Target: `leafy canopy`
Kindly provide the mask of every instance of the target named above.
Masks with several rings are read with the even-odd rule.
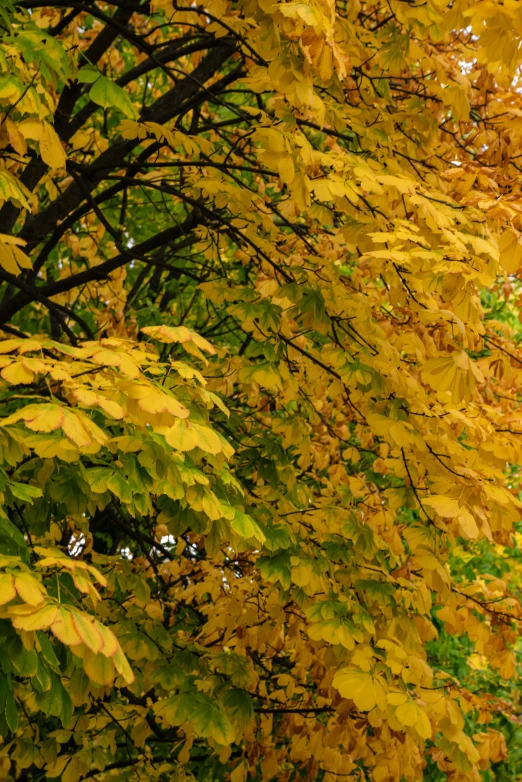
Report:
[[[522,19],[517,0],[260,0],[45,2],[22,0],[0,5],[0,636],[0,780],[283,780],[508,780],[522,773],[516,675],[521,615],[519,470],[522,443],[521,346],[522,197],[520,192]]]

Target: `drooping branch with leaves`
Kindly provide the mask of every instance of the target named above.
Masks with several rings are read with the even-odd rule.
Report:
[[[522,771],[517,656],[522,618],[519,471],[522,445],[521,374],[522,174],[522,17],[516,1],[316,0],[88,1],[2,0],[0,15],[0,780],[141,780],[377,782],[515,779]]]

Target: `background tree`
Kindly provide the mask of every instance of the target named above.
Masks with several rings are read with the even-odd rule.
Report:
[[[1,585],[0,778],[8,780],[321,780],[514,779],[521,769],[516,657],[521,623],[518,471],[521,443],[519,319],[522,202],[519,181],[522,140],[520,81],[522,19],[517,2],[273,0],[186,2],[92,2],[21,0],[1,7],[0,144],[0,395]]]

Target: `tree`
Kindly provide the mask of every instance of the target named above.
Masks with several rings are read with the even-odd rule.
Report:
[[[519,323],[522,211],[520,190],[522,21],[516,1],[322,0],[90,1],[3,0],[0,74],[0,404],[0,612],[0,778],[8,780],[325,780],[493,779],[513,779],[521,770],[516,654],[522,617],[520,594],[521,329]]]

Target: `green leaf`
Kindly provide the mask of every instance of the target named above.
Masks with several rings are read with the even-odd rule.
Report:
[[[0,714],[4,714],[7,696],[7,695],[10,690],[10,685],[8,679],[4,675],[0,673]]]
[[[17,498],[25,502],[28,502],[32,504],[33,499],[41,497],[43,493],[40,488],[30,485],[11,480],[7,484],[12,494]]]
[[[0,550],[3,555],[17,555],[22,557],[24,561],[28,561],[29,555],[28,546],[21,532],[12,522],[5,518],[0,518]]]
[[[35,29],[27,29],[12,39],[15,45],[22,53],[26,62],[33,62],[40,66],[43,75],[47,78],[54,74],[65,79],[68,75],[68,61],[66,53],[60,42],[43,31],[35,27]]]
[[[128,117],[133,119],[137,117],[137,113],[128,95],[124,90],[109,79],[101,75],[90,89],[89,96],[94,103],[105,108],[113,108],[119,110]]]
[[[6,696],[5,715],[7,724],[9,728],[13,732],[15,732],[18,726],[18,718],[16,702],[13,694],[11,690],[8,690]]]
[[[209,556],[212,557],[216,556],[222,543],[227,539],[229,532],[226,521],[223,519],[218,519],[213,521],[211,525],[205,541],[205,548]]]
[[[230,526],[235,533],[241,537],[246,539],[253,538],[261,542],[265,541],[265,535],[255,521],[249,516],[236,508],[234,517],[230,522]]]
[[[39,708],[46,714],[52,716],[59,717],[62,711],[63,702],[62,702],[63,688],[57,676],[53,674],[51,690],[50,689],[42,695],[37,698]]]
[[[129,503],[132,501],[132,491],[125,477],[120,473],[113,473],[113,474],[107,483],[107,489],[113,492],[122,502]]]
[[[46,634],[41,631],[37,631],[37,638],[39,646],[40,646],[41,654],[43,658],[53,670],[58,671],[59,669],[59,662],[54,651],[52,644]]]
[[[270,557],[263,557],[258,560],[258,565],[261,571],[263,578],[270,581],[279,581],[282,585],[284,589],[289,589],[291,582],[291,566],[289,554],[282,552]]]
[[[107,491],[107,484],[112,475],[111,469],[104,467],[94,467],[85,470],[85,477],[92,491],[98,494],[102,494]]]
[[[29,677],[35,675],[38,665],[38,658],[37,654],[34,650],[26,650],[19,636],[16,636],[10,643],[8,651],[10,659],[16,671],[20,676]]]
[[[192,691],[188,691],[168,698],[158,704],[156,710],[170,725],[177,726],[189,722],[193,723],[195,734],[205,738],[212,738],[220,744],[229,745],[234,739],[235,733],[229,719],[216,701],[205,694]]]
[[[274,526],[265,527],[265,538],[264,547],[270,551],[275,551],[279,549],[285,549],[290,547],[292,543],[288,529],[281,525],[272,525]]]
[[[15,13],[15,9],[12,0],[1,0],[0,5],[0,16],[6,29],[11,30],[12,21],[13,21]]]
[[[32,680],[32,684],[35,690],[41,694],[42,693],[50,689],[52,681],[49,673],[41,657],[38,660],[38,665],[36,673]]]
[[[254,716],[254,709],[252,699],[247,690],[240,688],[231,688],[226,691],[223,697],[223,703],[229,712],[232,719],[239,724],[241,728],[246,728]]]
[[[100,74],[98,70],[92,66],[88,65],[79,69],[76,77],[78,82],[83,83],[91,83],[95,82],[99,77],[100,79]]]
[[[68,725],[71,720],[73,712],[73,706],[72,701],[66,689],[61,684],[62,690],[61,694],[62,698],[62,708],[59,716],[61,721],[64,728]]]

